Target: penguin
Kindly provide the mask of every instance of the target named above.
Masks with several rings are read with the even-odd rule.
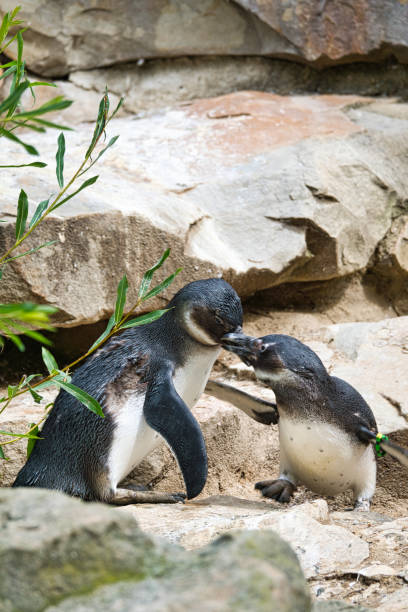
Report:
[[[224,335],[223,347],[237,354],[248,365],[252,366],[258,379],[271,387],[275,394],[278,414],[280,449],[280,474],[278,479],[258,482],[255,486],[264,496],[284,503],[288,503],[300,482],[316,493],[333,496],[349,489],[353,491],[355,509],[368,511],[376,484],[376,461],[373,443],[379,456],[388,452],[402,463],[408,467],[408,452],[378,433],[377,426],[372,410],[356,389],[342,379],[329,375],[320,358],[307,346],[295,338],[286,335],[274,334],[254,339],[241,333]],[[229,400],[239,407],[242,401],[239,395],[234,396],[234,390],[231,386],[228,393]],[[220,397],[225,394],[225,389],[219,387],[217,392],[213,391],[215,384],[211,380],[210,391]]]
[[[188,499],[196,497],[204,487],[207,476],[207,459],[205,443],[198,423],[190,411],[203,391],[213,365],[221,349],[221,339],[227,332],[241,332],[243,314],[240,300],[234,289],[223,279],[211,278],[189,283],[178,292],[169,303],[167,312],[159,319],[143,326],[130,328],[114,336],[84,362],[74,373],[72,382],[98,400],[104,412],[105,418],[97,416],[63,390],[59,393],[30,456],[15,480],[13,487],[30,486],[59,490],[87,501],[100,501],[118,505],[133,503],[177,503],[187,496],[183,493],[168,493],[121,486],[123,479],[164,439],[176,458],[184,480]]]

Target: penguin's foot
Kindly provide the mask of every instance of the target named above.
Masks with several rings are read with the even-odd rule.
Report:
[[[370,500],[366,499],[357,499],[355,502],[354,506],[354,510],[359,511],[368,512],[370,509]]]
[[[281,503],[288,503],[293,495],[294,491],[296,490],[296,486],[287,480],[283,479],[278,479],[272,480],[261,481],[255,484],[255,488],[261,491],[262,496],[274,499]]]
[[[124,505],[140,503],[173,503],[184,502],[186,495],[183,493],[164,493],[166,492],[132,490],[123,488],[117,488],[110,501],[111,504],[118,505]]]

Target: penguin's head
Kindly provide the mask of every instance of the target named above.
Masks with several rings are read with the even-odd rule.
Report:
[[[213,278],[191,282],[181,289],[170,302],[169,307],[174,307],[176,316],[181,325],[194,340],[206,346],[215,346],[221,344],[222,337],[229,333],[241,333],[243,318],[243,313],[240,298],[232,287],[224,279]]]
[[[290,336],[278,334],[270,335],[259,338],[254,338],[241,334],[226,334],[223,338],[223,347],[239,355],[242,361],[254,368],[257,378],[275,389],[293,387],[303,387],[326,382],[329,376],[319,357],[308,347],[297,339]]]

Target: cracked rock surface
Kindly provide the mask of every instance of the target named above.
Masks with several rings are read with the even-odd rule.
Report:
[[[408,190],[405,168],[407,150],[408,116],[406,105],[387,99],[379,105],[372,100],[355,96],[281,96],[257,92],[239,92],[225,96],[204,100],[139,117],[113,120],[108,133],[122,136],[114,148],[106,153],[98,182],[55,212],[27,242],[28,248],[52,239],[57,243],[38,252],[35,257],[14,261],[6,270],[1,288],[1,300],[21,299],[56,304],[61,309],[56,325],[76,325],[98,321],[111,315],[118,279],[126,272],[130,282],[129,301],[133,299],[142,274],[160,256],[164,245],[172,247],[172,261],[184,267],[171,291],[194,279],[221,274],[244,296],[285,283],[326,281],[366,270],[397,218],[405,219]],[[42,136],[41,156],[50,166],[34,173],[8,172],[3,180],[2,216],[11,223],[1,225],[0,238],[6,245],[12,240],[16,189],[25,188],[32,208],[56,189],[54,172],[56,135],[49,131]],[[76,132],[67,134],[66,176],[71,176],[87,146],[91,131],[88,125],[78,125]],[[2,152],[17,164],[25,160],[25,154],[5,141]],[[404,262],[405,226],[401,226],[397,261]],[[402,283],[408,273],[403,265],[391,267]],[[164,297],[156,298],[156,305],[162,304]]]

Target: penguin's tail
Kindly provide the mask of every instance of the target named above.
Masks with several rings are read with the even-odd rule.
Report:
[[[360,429],[362,436],[366,439],[371,441],[374,445],[377,456],[381,457],[388,453],[403,465],[408,468],[408,450],[396,444],[388,439],[388,437],[382,434],[378,433],[377,434],[362,426]]]

